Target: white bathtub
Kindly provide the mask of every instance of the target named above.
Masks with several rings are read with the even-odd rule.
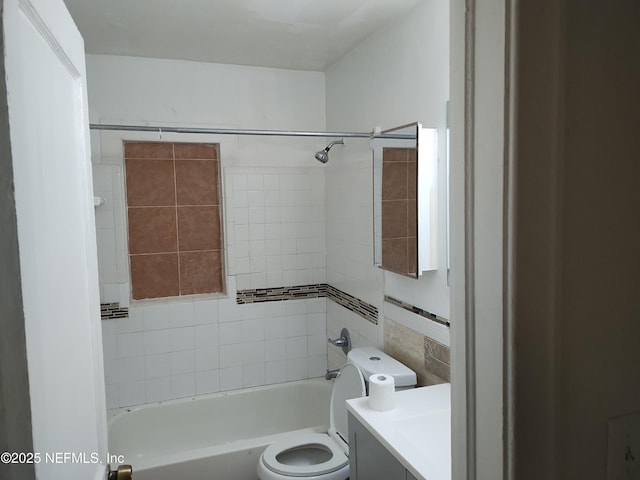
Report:
[[[220,393],[141,406],[119,409],[109,413],[109,454],[124,456],[125,463],[132,464],[135,480],[172,480],[179,478],[194,480],[256,480],[256,465],[261,454],[268,445],[290,431],[326,431],[328,427],[329,407],[332,383],[322,379],[314,379]]]

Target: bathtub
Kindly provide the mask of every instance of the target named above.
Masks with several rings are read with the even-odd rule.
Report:
[[[327,431],[332,383],[321,378],[239,390],[110,411],[108,424],[109,454],[124,456],[124,463],[132,464],[135,480],[172,480],[179,478],[194,480],[255,480],[257,461],[266,447],[289,432],[298,431],[316,432]]]

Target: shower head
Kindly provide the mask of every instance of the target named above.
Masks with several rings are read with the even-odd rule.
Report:
[[[336,144],[339,144],[344,145],[344,140],[342,139],[340,140],[332,141],[329,145],[322,150],[319,151],[315,153],[315,158],[322,163],[327,163],[329,159],[328,151]]]

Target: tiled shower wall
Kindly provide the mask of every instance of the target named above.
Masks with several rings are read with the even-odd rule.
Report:
[[[248,387],[322,376],[326,369],[326,298],[243,305],[237,305],[234,298],[220,300],[203,300],[174,302],[165,300],[147,304],[133,304],[130,308],[130,318],[103,321],[103,342],[105,361],[107,408],[140,404]]]
[[[121,306],[129,306],[130,318],[103,321],[103,335],[108,408],[132,405],[213,392],[320,376],[324,374],[327,363],[325,298],[281,301],[250,305],[237,305],[235,295],[237,289],[287,286],[326,282],[324,169],[316,167],[225,167],[224,146],[221,150],[224,182],[224,218],[227,272],[227,295],[207,295],[129,303],[130,293],[122,158],[114,155],[94,163],[95,194],[106,199],[106,204],[96,209],[96,217],[101,294],[102,302],[120,302]]]

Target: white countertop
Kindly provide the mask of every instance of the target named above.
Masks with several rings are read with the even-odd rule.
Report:
[[[451,430],[450,383],[395,392],[396,407],[392,411],[380,412],[369,409],[368,396],[347,401],[347,408],[392,454],[408,470],[419,480],[451,480]]]

